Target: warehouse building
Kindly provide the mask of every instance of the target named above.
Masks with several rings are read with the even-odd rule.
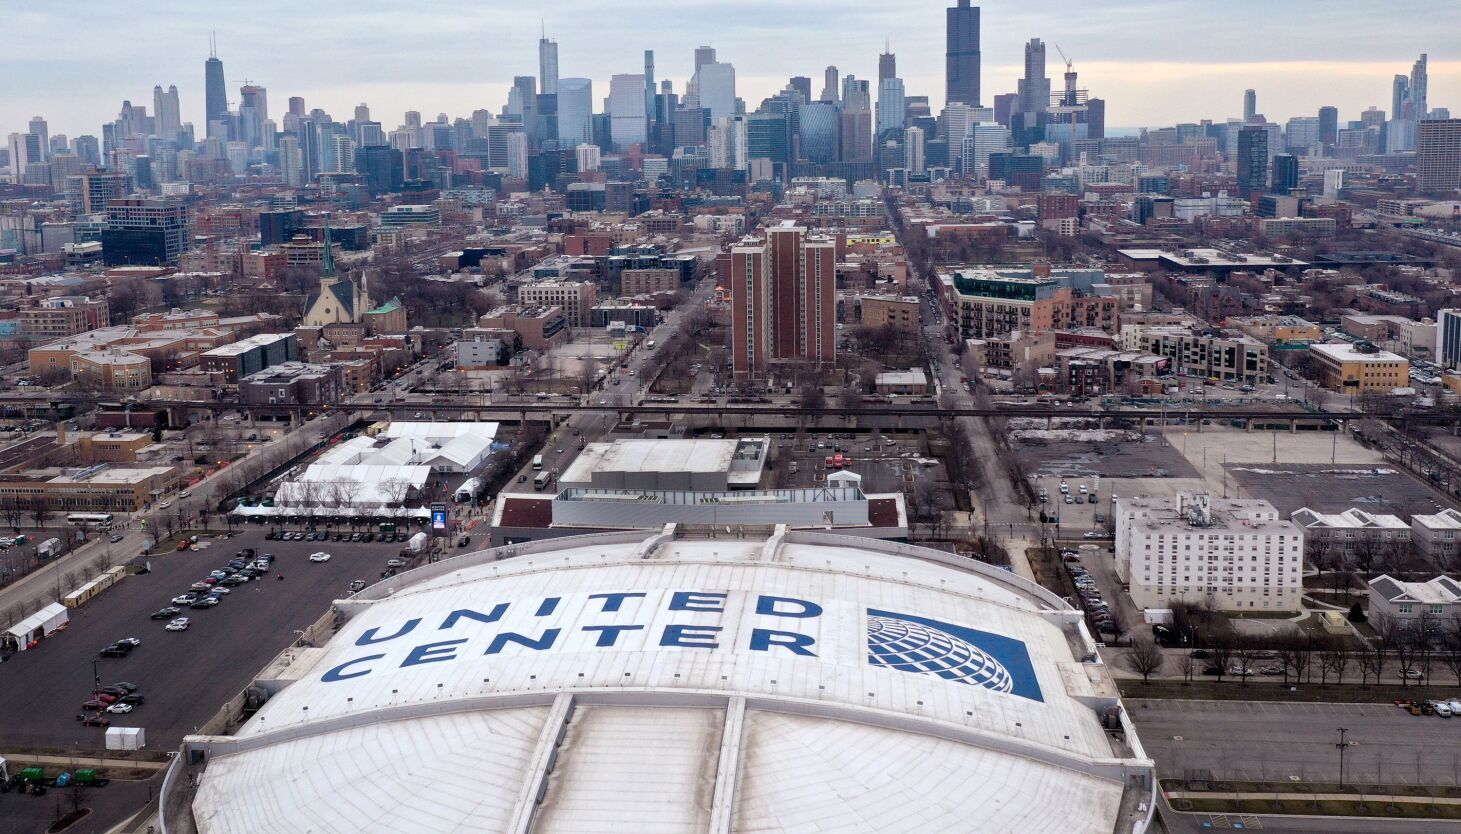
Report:
[[[233,735],[188,735],[164,782],[163,830],[223,834],[264,831],[439,832],[752,832],[785,831],[879,832],[981,831],[1142,834],[1152,822],[1155,773],[1079,612],[1036,584],[976,562],[912,546],[782,530],[759,538],[694,538],[670,525],[661,531],[598,535],[480,552],[427,565],[381,582],[335,605],[339,629],[322,646],[288,648],[253,683],[265,702]]]

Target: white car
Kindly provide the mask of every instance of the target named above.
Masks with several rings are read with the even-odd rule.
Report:
[[[182,631],[187,629],[190,625],[190,620],[185,617],[179,617],[171,621],[165,626],[165,630],[170,631]]]
[[[172,505],[170,501],[163,501],[158,504],[158,509],[163,510],[170,508]]]
[[[130,713],[135,708],[132,704],[121,702],[117,702],[107,706],[106,711],[110,713],[123,714]]]
[[[315,552],[308,557],[311,562],[326,562],[330,560],[331,554],[324,552]]]

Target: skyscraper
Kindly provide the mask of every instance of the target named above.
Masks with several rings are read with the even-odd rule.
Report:
[[[1427,192],[1450,192],[1461,187],[1461,119],[1429,120],[1420,122],[1417,131],[1416,152],[1417,186],[1419,190]]]
[[[906,109],[906,99],[903,81],[895,76],[879,79],[878,97],[876,108],[876,130],[878,142],[882,142],[886,134],[892,131],[901,129],[904,125]]]
[[[644,92],[646,116],[648,122],[646,136],[652,135],[652,127],[656,120],[657,113],[655,75],[654,54],[652,50],[644,50],[644,75],[645,81]]]
[[[177,134],[181,127],[181,119],[178,92],[175,85],[170,85],[165,93],[159,84],[154,87],[154,106],[155,128],[156,135],[165,140],[175,141]]]
[[[694,53],[694,69],[697,74],[705,64],[715,63],[717,60],[717,54],[715,48],[708,46],[701,46],[696,49]]]
[[[946,102],[957,102],[975,106],[980,106],[980,77],[981,69],[979,8],[970,5],[970,0],[958,0],[957,5],[946,10]]]
[[[918,127],[910,127],[905,130],[905,165],[911,173],[922,173],[925,169],[925,138],[924,131]]]
[[[889,46],[885,44],[885,52],[879,55],[878,70],[878,78],[880,82],[885,79],[893,78],[897,76],[896,67],[896,57],[891,51]]]
[[[830,102],[817,101],[801,105],[798,124],[801,158],[815,164],[823,164],[835,161],[838,148],[839,114],[837,106]]]
[[[555,95],[558,91],[558,44],[544,36],[538,42],[541,93],[545,95]]]
[[[1244,94],[1243,105],[1243,121],[1245,124],[1253,122],[1257,114],[1256,103],[1256,91],[1253,89],[1247,89]]]
[[[1247,126],[1239,129],[1237,145],[1237,164],[1236,169],[1239,194],[1245,199],[1251,199],[1254,194],[1264,192],[1268,184],[1268,132],[1263,126]]]
[[[819,99],[823,101],[828,101],[836,104],[840,104],[839,86],[839,72],[837,66],[828,66],[824,72],[824,85],[821,93]]]
[[[560,147],[568,148],[592,142],[592,121],[593,105],[591,80],[584,78],[563,78],[558,81],[557,103],[558,107],[557,129]]]
[[[1275,155],[1272,160],[1271,181],[1271,193],[1279,195],[1288,195],[1299,185],[1299,162],[1297,157],[1291,154],[1284,153]]]
[[[1019,112],[1027,114],[1038,114],[1047,112],[1051,97],[1051,83],[1046,73],[1046,47],[1039,38],[1033,38],[1025,45],[1024,56],[1024,77],[1017,82],[1019,101]],[[1027,127],[1033,126],[1034,121],[1027,119]]]
[[[245,85],[240,88],[239,115],[239,139],[247,143],[250,148],[263,146],[264,123],[268,120],[267,105],[267,94],[264,87],[256,85]]]
[[[1318,115],[1319,121],[1319,139],[1321,143],[1331,147],[1337,142],[1338,132],[1338,108],[1331,106],[1324,106],[1319,109]]]
[[[640,74],[616,74],[611,77],[608,101],[608,109],[611,120],[611,132],[613,147],[617,150],[626,150],[632,145],[646,142],[646,117],[644,93],[644,76]]]
[[[803,102],[809,102],[814,101],[811,92],[811,78],[804,76],[794,76],[789,79],[788,87],[796,91],[801,94]]]
[[[1428,55],[1423,53],[1413,66],[1409,84],[1411,101],[1413,109],[1412,118],[1416,121],[1424,120],[1429,115],[1428,98]]]
[[[205,63],[205,110],[207,131],[206,136],[215,137],[215,123],[226,123],[229,113],[223,64],[216,56],[216,42],[210,47],[210,56]]]
[[[736,111],[736,81],[734,67],[728,63],[713,62],[701,66],[696,73],[700,106],[710,111],[711,120],[716,120],[726,116],[734,115]]]

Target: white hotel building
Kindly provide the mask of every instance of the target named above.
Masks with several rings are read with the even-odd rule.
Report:
[[[1213,499],[1205,494],[1181,494],[1174,499],[1145,496],[1117,500],[1115,545],[1117,574],[1128,585],[1134,603],[1141,608],[1163,608],[1177,602],[1207,603],[1223,611],[1297,611],[1302,597],[1303,533],[1293,522],[1283,519],[1268,501]]]

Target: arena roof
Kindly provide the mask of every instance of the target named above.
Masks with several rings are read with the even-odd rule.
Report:
[[[258,831],[766,832],[771,831],[916,832],[956,830],[1094,832],[1143,831],[1151,815],[1152,773],[1078,613],[1045,590],[1003,571],[921,548],[814,533],[779,533],[768,539],[689,539],[668,528],[660,534],[628,533],[551,540],[449,559],[386,580],[336,605],[345,622],[320,649],[294,649],[256,682],[273,697],[232,737],[189,737],[183,761],[201,752],[207,765],[190,809],[202,833]]]

